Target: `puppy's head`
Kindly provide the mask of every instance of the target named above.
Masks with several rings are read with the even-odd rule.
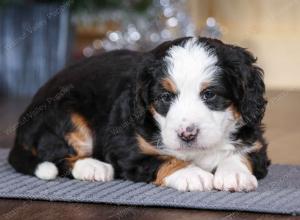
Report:
[[[137,96],[137,106],[148,110],[158,127],[154,138],[160,139],[160,145],[167,149],[174,150],[208,149],[223,144],[230,143],[231,135],[244,125],[252,127],[259,126],[263,117],[266,103],[264,97],[265,87],[262,79],[263,71],[255,65],[255,58],[245,49],[238,47],[224,44],[220,41],[204,38],[183,38],[177,40],[164,43],[151,51],[145,69],[139,74]]]

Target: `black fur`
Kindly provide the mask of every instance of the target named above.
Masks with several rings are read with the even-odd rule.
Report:
[[[160,84],[165,66],[163,58],[171,46],[183,44],[188,38],[182,38],[174,41],[166,42],[149,52],[143,53],[124,50],[110,52],[86,59],[61,71],[41,88],[34,97],[31,104],[20,118],[14,147],[9,155],[9,161],[17,171],[27,174],[33,174],[38,163],[45,161],[52,161],[59,167],[61,176],[70,176],[70,168],[66,161],[67,157],[76,156],[76,153],[63,137],[74,128],[70,120],[70,115],[74,112],[78,113],[86,119],[91,127],[94,140],[93,157],[112,164],[115,170],[115,177],[137,181],[149,182],[154,180],[158,169],[164,161],[160,157],[141,153],[135,136],[139,134],[155,146],[160,140],[159,136],[160,132],[148,107],[152,104],[158,112],[164,115],[168,112],[170,101],[177,96],[165,91]],[[219,59],[218,64],[222,70],[214,85],[210,89],[218,96],[206,104],[213,110],[221,111],[233,104],[241,114],[244,125],[231,137],[245,144],[250,145],[257,141],[261,142],[263,146],[260,151],[248,154],[254,165],[254,173],[259,179],[266,175],[269,162],[266,153],[266,144],[262,134],[261,121],[264,113],[266,102],[263,96],[265,90],[262,78],[262,70],[254,65],[255,60],[251,54],[242,48],[224,44],[219,41],[200,37],[198,41],[204,43],[216,53]]]

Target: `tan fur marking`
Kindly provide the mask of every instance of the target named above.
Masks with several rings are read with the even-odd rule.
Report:
[[[253,146],[254,150],[255,151],[259,151],[263,146],[263,144],[261,142],[257,141],[256,141]]]
[[[31,151],[33,156],[37,156],[37,149],[36,148],[32,148]]]
[[[27,145],[23,144],[22,143],[21,148],[22,146],[25,151],[30,151],[33,156],[37,156],[37,148],[35,147],[30,147]]]
[[[203,91],[209,87],[209,82],[203,82],[201,85],[201,91]]]
[[[179,160],[175,158],[169,157],[166,162],[162,164],[157,173],[156,180],[155,178],[154,184],[163,186],[165,184],[164,181],[165,177],[169,176],[170,175],[176,171],[185,167],[189,165],[189,163],[185,161]]]
[[[159,153],[155,148],[154,146],[147,142],[144,138],[139,135],[137,135],[137,137],[138,145],[140,149],[142,152],[143,153],[149,155],[159,155]]]
[[[240,111],[239,113],[234,105],[231,105],[228,107],[231,112],[232,112],[234,119],[238,120],[238,118],[239,120],[241,116]]]
[[[90,156],[92,152],[93,144],[92,133],[87,122],[83,117],[78,114],[72,113],[71,118],[72,122],[75,128],[75,130],[69,133],[65,136],[65,138],[69,145],[72,146],[77,153],[79,157],[86,156]]]
[[[76,161],[80,159],[84,159],[86,157],[82,157],[77,155],[72,155],[64,159],[67,161],[70,168],[73,168]]]
[[[247,156],[243,156],[245,157],[242,157],[242,163],[244,163],[247,167],[251,173],[253,173],[253,169],[252,164],[250,160]]]
[[[153,104],[150,104],[149,109],[150,112],[153,116],[156,112],[156,111]]]
[[[164,88],[165,89],[170,92],[175,93],[177,92],[177,88],[174,82],[169,78],[164,78],[161,83]]]

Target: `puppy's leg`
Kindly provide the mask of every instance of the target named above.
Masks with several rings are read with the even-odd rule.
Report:
[[[234,154],[225,159],[221,162],[219,164],[216,170],[214,177],[213,183],[215,189],[227,191],[251,191],[256,189],[258,184],[256,177],[252,173],[252,169],[250,161],[246,157],[236,154]]]
[[[71,132],[70,132],[65,135],[65,139],[72,148],[76,151],[76,155],[66,158],[68,162],[67,165],[68,165],[72,175],[76,179],[80,180],[97,181],[109,181],[113,179],[114,173],[113,167],[109,164],[98,160],[93,158],[91,158],[93,149],[93,137],[92,132],[88,124],[84,118],[78,114],[72,114],[71,119],[73,126],[74,126]]]
[[[181,191],[207,191],[212,190],[213,186],[213,175],[210,173],[194,165],[173,158],[173,159],[168,160],[160,167],[158,171],[157,176],[155,183],[158,185],[163,185],[171,187]]]
[[[129,145],[134,149],[129,153],[124,154],[124,146],[118,146],[116,137],[111,139],[111,143],[115,149],[105,156],[113,165],[115,169],[116,177],[131,180],[137,182],[141,181],[146,182],[152,182],[157,185],[171,187],[183,191],[203,191],[212,189],[212,185],[213,175],[185,161],[180,160],[173,157],[161,155],[159,151],[154,146],[139,135],[137,135],[137,145]]]
[[[93,146],[93,138],[92,131],[84,117],[74,113],[70,115],[66,114],[59,110],[54,117],[50,117],[37,125],[34,133],[35,121],[27,127],[22,127],[18,130],[16,143],[9,156],[9,163],[19,172],[26,174],[34,175],[41,179],[48,180],[54,179],[58,176],[71,177],[82,180],[99,181],[107,181],[113,179],[113,170],[111,165],[92,158]]]
[[[80,180],[95,181],[108,181],[112,180],[114,176],[114,172],[113,168],[110,164],[102,162],[96,159],[90,158],[85,158],[83,159],[79,159],[74,162],[74,164],[71,173],[72,171],[72,176],[76,179]]]

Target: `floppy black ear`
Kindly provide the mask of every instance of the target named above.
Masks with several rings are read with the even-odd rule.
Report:
[[[137,123],[143,123],[145,119],[146,113],[148,109],[150,101],[150,89],[151,83],[153,80],[153,76],[151,72],[151,66],[150,66],[153,62],[151,58],[148,58],[143,61],[137,73],[134,103],[134,112],[135,118]]]
[[[239,71],[241,79],[240,78],[241,87],[240,85],[242,91],[240,95],[241,95],[239,102],[239,109],[241,113],[243,119],[246,124],[251,125],[256,125],[260,124],[263,118],[267,102],[264,97],[265,91],[265,86],[263,81],[263,77],[264,73],[262,69],[255,64],[256,60],[251,53],[246,50],[242,48],[236,48],[240,58],[243,59],[239,66]]]

